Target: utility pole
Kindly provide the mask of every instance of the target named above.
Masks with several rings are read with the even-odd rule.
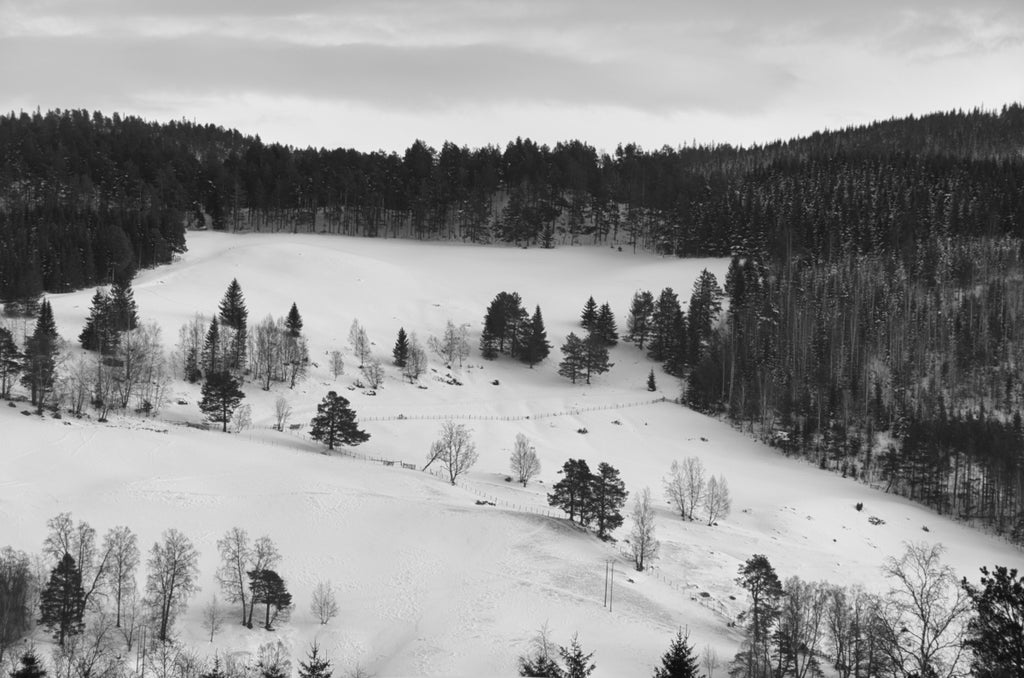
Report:
[[[610,613],[612,611],[613,591],[614,578],[615,570],[615,564],[613,560],[611,563],[611,571],[609,579],[608,594],[608,609]]]

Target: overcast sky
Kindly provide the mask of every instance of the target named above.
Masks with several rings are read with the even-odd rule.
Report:
[[[755,143],[896,116],[979,106],[989,108],[1024,99],[1024,0],[801,0],[732,2],[725,0],[499,0],[0,0],[0,111],[69,108],[129,113],[161,121],[178,118],[215,123],[292,145],[402,150],[419,137],[438,148],[446,140],[474,147],[524,136],[546,143],[578,138],[610,152],[620,142],[635,141],[646,148],[708,142]]]

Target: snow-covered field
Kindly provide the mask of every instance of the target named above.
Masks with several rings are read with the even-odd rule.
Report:
[[[297,389],[245,387],[257,427],[241,435],[196,431],[177,424],[199,420],[198,388],[177,382],[159,420],[113,419],[107,424],[21,416],[22,407],[0,407],[0,545],[38,552],[48,518],[64,510],[92,524],[101,535],[114,524],[132,527],[147,548],[169,527],[189,535],[201,553],[201,589],[177,627],[181,638],[204,652],[252,650],[272,637],[281,637],[297,661],[316,638],[341,675],[358,663],[376,676],[515,676],[515,660],[544,621],[564,645],[575,631],[598,665],[595,677],[649,675],[678,627],[688,627],[698,649],[710,643],[724,660],[735,652],[741,636],[726,623],[747,605],[734,579],[738,565],[755,553],[766,554],[779,574],[884,589],[878,566],[907,541],[942,542],[949,565],[974,580],[981,565],[1021,565],[1021,551],[911,504],[782,456],[723,423],[654,397],[676,398],[680,384],[657,369],[659,393],[648,393],[645,378],[653,365],[631,345],[612,348],[613,369],[588,387],[557,377],[558,346],[574,330],[587,297],[612,304],[621,330],[634,291],[672,286],[685,303],[698,272],[706,267],[723,280],[727,261],[683,260],[598,248],[531,250],[319,236],[192,234],[188,253],[172,266],[141,273],[133,284],[141,318],[160,323],[168,351],[176,344],[178,328],[198,311],[213,314],[231,278],[239,279],[249,310],[250,326],[268,314],[283,316],[294,300],[302,313],[315,367]],[[486,305],[501,290],[517,291],[530,311],[539,303],[554,350],[547,361],[532,369],[506,358],[484,362],[476,351],[454,374],[463,386],[444,384],[445,369],[435,355],[420,388],[403,382],[394,367],[375,397],[348,390],[358,371],[346,338],[352,321],[358,317],[386,366],[399,325],[425,339],[442,331],[447,320],[470,325],[474,350]],[[663,548],[654,572],[636,573],[617,548],[547,514],[545,493],[569,457],[614,464],[632,493],[648,485],[658,499],[657,532]],[[229,624],[211,646],[199,621],[204,603],[216,592],[217,539],[233,525],[275,539],[284,558],[280,569],[297,601],[291,621],[272,633]],[[452,487],[431,475],[342,455],[330,456],[297,434],[272,432],[274,398],[284,394],[296,409],[291,421],[307,423],[321,398],[332,389],[348,397],[372,438],[355,453],[421,465],[444,416],[471,426],[481,459],[460,487]],[[728,478],[734,511],[715,528],[681,521],[662,499],[661,482],[672,460],[699,455],[708,471]],[[504,482],[515,434],[530,436],[543,464],[540,482],[524,488]],[[92,290],[50,297],[62,336],[73,341],[84,323]],[[319,579],[334,582],[341,615],[322,627],[309,610],[310,593]],[[605,562],[616,560],[614,608],[603,607]],[[325,358],[333,348],[345,351],[346,374],[333,381]],[[477,505],[482,496],[498,505]]]

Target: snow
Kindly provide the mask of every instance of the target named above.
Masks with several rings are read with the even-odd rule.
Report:
[[[282,639],[297,662],[316,638],[341,676],[357,663],[376,676],[511,676],[534,631],[546,620],[562,645],[577,631],[584,649],[596,651],[597,676],[648,675],[678,627],[688,627],[698,649],[710,643],[727,662],[741,639],[726,623],[747,605],[734,580],[739,565],[756,552],[766,554],[782,578],[794,575],[885,590],[878,566],[912,540],[946,545],[945,562],[974,580],[981,565],[1022,565],[1016,548],[894,497],[778,454],[724,423],[657,398],[676,398],[680,384],[656,368],[659,392],[648,393],[645,379],[653,364],[634,348],[622,344],[611,350],[612,370],[587,387],[556,376],[557,348],[577,325],[586,298],[610,302],[622,333],[633,292],[672,286],[684,303],[702,267],[723,279],[727,261],[666,258],[602,248],[524,249],[321,236],[191,233],[188,252],[172,266],[142,272],[134,284],[141,317],[160,323],[168,351],[176,343],[178,328],[198,311],[213,314],[232,276],[242,284],[252,324],[267,315],[284,316],[293,301],[299,305],[316,368],[297,388],[245,386],[256,428],[241,434],[197,431],[179,424],[200,421],[197,387],[177,382],[159,419],[114,418],[109,424],[21,415],[26,406],[0,407],[0,544],[37,553],[45,536],[45,521],[62,510],[91,523],[101,535],[114,525],[129,525],[147,546],[172,526],[191,537],[201,554],[201,590],[176,628],[182,640],[202,651],[251,651],[274,637]],[[434,355],[421,389],[403,382],[389,357],[399,325],[425,342],[449,321],[469,324],[474,347],[486,305],[501,290],[520,292],[526,307],[542,306],[553,356],[533,370],[506,358],[484,362],[475,350],[466,364],[453,370],[462,387],[441,382],[447,371]],[[615,465],[631,493],[649,485],[658,501],[657,531],[663,550],[653,572],[636,573],[620,550],[561,520],[546,505],[545,493],[568,457]],[[279,569],[298,603],[290,621],[273,632],[242,629],[233,615],[211,646],[200,623],[201,609],[216,589],[217,540],[233,525],[275,540],[284,558]],[[700,456],[709,472],[727,477],[734,511],[716,527],[681,521],[662,500],[661,481],[673,459]],[[272,432],[274,398],[284,394],[296,409],[291,422],[307,423],[323,395],[333,388],[350,400],[372,440],[350,451],[329,455],[296,432]],[[471,427],[481,459],[457,488],[420,471],[372,462],[362,456],[420,465],[445,416]],[[349,388],[358,373],[346,336],[354,318],[364,325],[389,376],[375,397]],[[515,434],[530,436],[543,465],[541,476],[526,488],[504,481]],[[92,290],[50,297],[61,334],[73,341],[87,316]],[[310,595],[318,580],[331,580],[339,596],[340,615],[322,627],[309,610]],[[603,607],[605,562],[616,562],[614,608]],[[333,348],[345,352],[346,374],[333,380],[325,357]],[[628,536],[629,519],[616,537]]]

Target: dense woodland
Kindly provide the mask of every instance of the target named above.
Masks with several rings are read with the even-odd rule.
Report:
[[[685,256],[756,252],[769,256],[832,260],[853,254],[896,252],[911,260],[921,242],[936,236],[1022,235],[1024,227],[1024,108],[1017,103],[998,112],[947,113],[890,121],[750,148],[716,145],[644,150],[630,143],[606,153],[577,140],[546,147],[526,139],[475,149],[445,143],[439,151],[417,140],[403,154],[285,147],[219,127],[178,121],[163,124],[81,110],[0,115],[0,300],[28,300],[42,291],[63,291],[110,281],[120,273],[169,261],[184,246],[187,228],[319,231],[378,237],[436,238],[546,246],[580,243],[611,243]]]

